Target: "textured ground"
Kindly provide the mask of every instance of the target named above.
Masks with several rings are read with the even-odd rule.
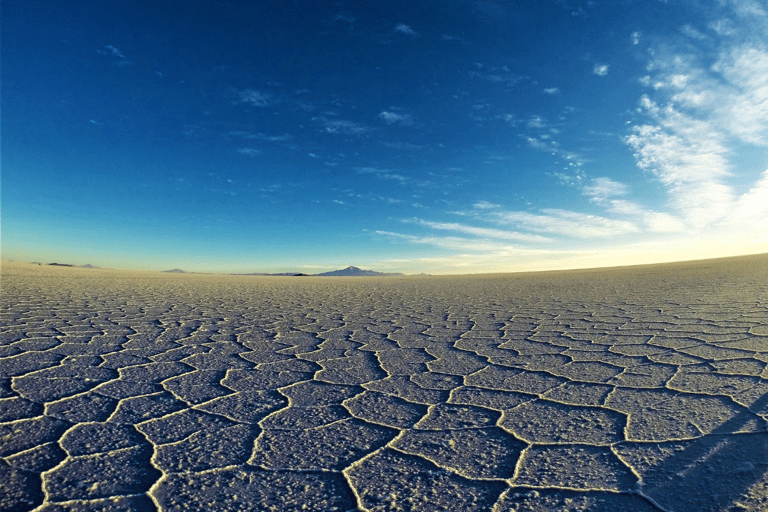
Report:
[[[611,270],[462,277],[346,278],[295,278],[135,273],[3,263],[2,270],[2,335],[0,349],[0,510],[317,510],[672,511],[768,511],[768,256]]]

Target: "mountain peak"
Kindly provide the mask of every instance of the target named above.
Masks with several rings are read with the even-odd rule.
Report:
[[[381,276],[402,275],[400,274],[394,274],[377,272],[372,270],[364,270],[354,266],[349,266],[344,269],[316,274],[318,276]]]

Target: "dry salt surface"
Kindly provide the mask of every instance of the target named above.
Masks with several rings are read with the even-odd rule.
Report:
[[[768,511],[768,255],[748,257],[616,269],[475,276],[363,278],[273,277],[145,273],[3,263],[0,382],[0,510],[57,511],[411,510],[574,511]]]

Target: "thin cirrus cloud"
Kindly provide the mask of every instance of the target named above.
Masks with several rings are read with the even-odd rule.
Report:
[[[417,36],[418,34],[414,29],[413,31],[412,27],[403,23],[398,23],[395,27],[394,31],[398,33],[400,33],[412,36]]]
[[[645,209],[635,202],[622,199],[611,199],[603,203],[608,212],[634,219],[639,224],[645,227],[645,231],[652,233],[686,233],[687,227],[683,220],[677,216],[664,212],[659,212]]]
[[[119,49],[112,45],[105,45],[104,48],[108,49],[112,55],[117,57],[121,59],[126,59],[126,57]]]
[[[491,203],[481,202],[472,212],[462,212],[476,221],[504,226],[514,226],[515,230],[509,230],[494,228],[484,228],[455,223],[435,222],[418,219],[414,221],[406,221],[439,231],[453,231],[473,236],[475,238],[464,238],[452,236],[416,236],[387,232],[380,232],[412,243],[427,244],[446,249],[450,248],[463,250],[496,251],[512,254],[524,250],[528,251],[533,250],[524,244],[551,243],[562,241],[562,237],[582,239],[603,239],[637,233],[641,230],[634,222],[557,209],[546,209],[537,214],[521,211],[507,211]],[[507,241],[515,241],[525,245],[509,245]]]
[[[590,201],[600,204],[604,203],[610,198],[616,196],[622,196],[628,194],[628,187],[623,184],[606,177],[594,178],[588,185],[583,186],[582,193],[590,198]]]
[[[357,18],[348,12],[346,11],[342,11],[337,13],[331,17],[328,21],[333,22],[344,22],[353,25]]]
[[[273,96],[269,93],[255,89],[245,89],[237,92],[238,100],[234,103],[243,103],[257,107],[266,107],[272,105],[274,102]]]
[[[499,208],[501,206],[500,205],[489,202],[490,201],[481,200],[473,205],[474,208],[477,209],[483,210]]]
[[[732,217],[729,220],[731,224],[742,226],[746,225],[754,228],[754,232],[763,233],[768,233],[768,169],[762,173],[760,178],[750,190],[739,197],[735,203]],[[768,236],[763,235],[763,239],[768,239]]]
[[[290,134],[274,135],[269,135],[259,132],[252,132],[240,130],[241,131],[230,131],[224,135],[228,138],[234,138],[248,140],[261,140],[269,142],[290,142],[293,138]]]
[[[620,198],[629,194],[629,188],[624,184],[605,177],[593,178],[588,184],[581,185],[582,194],[588,197],[591,202],[602,206],[609,212],[623,217],[645,227],[645,230],[654,233],[683,233],[686,229],[686,225],[679,217],[666,213],[646,209],[635,202]]]
[[[393,142],[380,140],[378,143],[386,147],[394,149],[411,150],[416,150],[421,149],[425,146],[406,142]]]
[[[404,183],[413,181],[408,177],[390,170],[385,169],[381,169],[374,167],[357,167],[356,170],[358,174],[371,174],[375,175],[380,178],[394,181]]]
[[[518,246],[502,244],[496,241],[481,239],[473,239],[451,236],[418,236],[386,231],[378,230],[374,233],[381,235],[415,244],[429,245],[440,248],[463,251],[474,252],[491,253],[497,255],[507,255],[517,253],[522,249]],[[539,250],[539,252],[553,252],[549,250]]]
[[[649,207],[633,197],[634,191],[615,177],[592,177],[580,170],[579,179],[570,181],[593,208],[601,208],[605,214],[579,212],[574,206],[567,209],[546,208],[532,211],[515,211],[489,201],[476,201],[471,210],[456,212],[471,221],[466,223],[419,221],[419,225],[434,231],[435,236],[400,237],[406,241],[463,251],[479,258],[484,254],[512,254],[534,244],[534,236],[544,237],[559,248],[568,240],[609,240],[625,237],[626,243],[613,251],[661,251],[658,241],[673,235],[680,246],[706,248],[714,239],[723,245],[745,241],[768,242],[768,170],[758,168],[739,192],[732,182],[737,176],[746,177],[739,161],[739,147],[768,148],[768,47],[768,14],[762,9],[747,9],[743,3],[731,18],[714,20],[703,26],[682,25],[676,40],[666,40],[650,50],[646,76],[639,80],[648,90],[637,99],[636,122],[622,140],[634,156],[638,172],[633,181],[642,176],[660,184],[666,196],[660,204]],[[559,155],[567,153],[549,133],[519,134],[529,147]],[[548,126],[542,117],[532,115],[526,123],[529,129],[542,130]],[[608,64],[595,64],[592,71],[597,76],[608,76]],[[712,47],[706,53],[692,43],[705,41]],[[461,233],[465,238],[438,235],[446,230]],[[631,44],[640,44],[640,33],[631,34]],[[496,224],[497,228],[478,227],[470,224]],[[543,89],[545,94],[557,94],[557,89]],[[521,246],[509,246],[508,240],[519,242]]]
[[[475,70],[468,71],[468,76],[496,84],[501,84],[510,87],[516,85],[525,79],[526,77],[510,72],[505,66],[499,69],[492,69],[488,72],[473,71]],[[478,69],[485,69],[483,67],[478,66]]]
[[[729,181],[734,175],[734,160],[738,155],[734,142],[753,147],[768,147],[768,54],[764,42],[768,34],[768,15],[762,10],[737,10],[738,24],[728,24],[727,37],[723,37],[725,21],[717,19],[706,27],[684,27],[682,40],[676,45],[657,52],[648,67],[651,72],[642,82],[652,87],[656,97],[652,98],[650,92],[640,99],[638,109],[648,121],[635,127],[625,141],[634,151],[639,167],[655,175],[668,191],[670,209],[680,216],[691,229],[698,230],[728,226],[746,231],[768,222],[768,195],[765,189],[766,172],[761,174],[751,188],[739,195]],[[708,38],[719,42],[713,64],[692,53],[689,41]],[[750,219],[742,215],[750,210]],[[744,27],[740,33],[734,26]]]
[[[634,222],[595,215],[559,209],[542,209],[540,214],[522,211],[512,211],[494,210],[490,219],[500,224],[516,226],[521,229],[562,235],[567,237],[584,238],[602,238],[619,236],[640,232],[639,228]]]
[[[378,117],[382,120],[389,125],[397,124],[407,126],[415,124],[411,115],[392,111],[382,111]]]
[[[532,116],[529,120],[527,124],[529,128],[542,128],[546,127],[546,123],[544,119],[543,119],[539,116]]]
[[[362,135],[373,130],[373,128],[367,126],[353,121],[340,119],[333,119],[323,116],[313,117],[312,120],[320,124],[324,132],[333,134],[352,135]]]
[[[418,219],[412,222],[434,229],[453,231],[490,239],[507,240],[531,243],[543,243],[552,242],[552,238],[534,234],[523,233],[492,228],[482,228],[447,222],[434,222]]]

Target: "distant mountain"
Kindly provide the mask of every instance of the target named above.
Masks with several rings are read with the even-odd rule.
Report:
[[[307,274],[299,272],[269,273],[263,273],[259,272],[239,274],[232,274],[235,275],[264,276],[291,276],[295,277],[304,276],[383,276],[392,276],[405,275],[400,273],[383,273],[370,270],[363,270],[358,267],[350,266],[342,270],[339,270],[316,274]],[[173,271],[165,271],[168,272],[175,272]]]
[[[297,272],[287,272],[283,273],[255,273],[235,274],[232,275],[239,275],[260,276],[308,276],[308,274],[301,273]]]
[[[162,272],[169,273],[185,273],[187,272],[180,269],[176,268],[177,269],[167,270]]]
[[[84,264],[86,265],[82,265],[81,268],[96,269],[100,268],[91,264]]]
[[[350,266],[342,270],[339,270],[316,274],[318,276],[391,276],[404,275],[400,273],[383,273],[375,271],[369,270],[363,270],[357,267]]]
[[[72,264],[67,264],[57,263],[53,262],[55,263],[50,263],[47,265],[51,266],[55,266],[70,267],[74,267],[74,265]]]

